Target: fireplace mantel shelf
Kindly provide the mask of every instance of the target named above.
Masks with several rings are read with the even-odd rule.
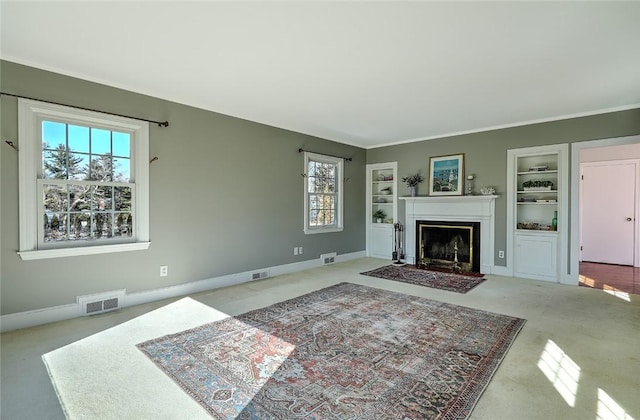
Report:
[[[492,201],[500,197],[497,195],[465,195],[463,196],[405,196],[397,197],[401,200],[411,201],[418,202],[458,202],[462,201],[466,202],[473,201]]]

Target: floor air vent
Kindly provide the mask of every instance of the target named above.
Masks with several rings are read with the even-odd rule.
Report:
[[[255,280],[267,278],[269,277],[269,272],[267,271],[260,271],[262,272],[258,272],[252,273],[251,280]]]
[[[80,296],[77,299],[78,303],[82,309],[83,315],[92,315],[120,309],[125,292],[124,288],[123,290],[90,295]]]
[[[334,263],[337,255],[336,251],[331,253],[323,254],[321,256],[322,265],[326,265]]]

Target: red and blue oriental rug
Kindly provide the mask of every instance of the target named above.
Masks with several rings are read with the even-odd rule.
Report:
[[[417,268],[414,266],[402,265],[404,266],[388,265],[373,270],[361,273],[363,275],[428,287],[460,293],[466,293],[474,288],[485,280],[484,276],[476,274],[472,275],[461,274]]]
[[[337,285],[247,313],[139,344],[141,350],[215,418],[226,419],[463,419],[468,417],[526,320],[349,283]]]

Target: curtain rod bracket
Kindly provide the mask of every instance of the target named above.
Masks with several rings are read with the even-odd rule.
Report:
[[[6,145],[7,144],[15,150],[18,151],[18,150],[17,146],[12,142],[14,141],[6,140],[5,141]]]

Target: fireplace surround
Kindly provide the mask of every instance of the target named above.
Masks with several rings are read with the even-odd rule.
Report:
[[[429,220],[451,222],[476,222],[480,224],[480,238],[479,271],[484,274],[490,274],[494,271],[495,225],[495,199],[499,196],[493,195],[487,195],[477,196],[472,196],[398,197],[405,202],[406,250],[406,261],[411,264],[416,264],[420,256],[416,242],[416,222],[420,220]]]

